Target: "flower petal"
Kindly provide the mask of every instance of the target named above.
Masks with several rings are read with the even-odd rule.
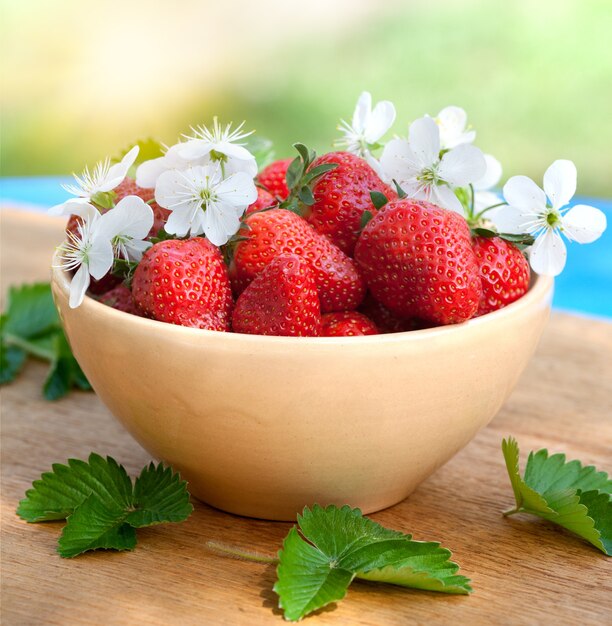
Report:
[[[383,137],[393,124],[395,120],[396,114],[394,105],[389,101],[382,101],[377,103],[364,130],[364,137],[367,143],[373,144]]]
[[[483,154],[486,166],[486,170],[484,175],[473,183],[474,189],[478,191],[484,191],[490,189],[498,184],[502,175],[502,167],[500,162],[496,158],[489,154]]]
[[[590,243],[599,238],[607,227],[607,222],[606,215],[600,209],[586,205],[576,205],[567,212],[562,218],[562,229],[568,238],[579,243]]]
[[[143,188],[155,188],[157,180],[160,175],[171,167],[169,162],[166,156],[162,156],[151,160],[145,161],[138,166],[136,172],[136,184]]]
[[[112,246],[110,241],[103,235],[96,233],[91,241],[91,246],[88,252],[88,260],[89,272],[94,278],[98,280],[105,276],[110,270],[113,264],[114,259]]]
[[[204,213],[204,232],[207,238],[215,245],[220,246],[226,243],[240,228],[240,222],[239,215],[235,206],[222,202],[211,203]]]
[[[360,94],[354,112],[352,120],[352,129],[360,134],[364,132],[372,111],[372,98],[370,92],[365,91]]]
[[[555,276],[559,275],[565,267],[567,252],[565,244],[560,236],[555,230],[548,228],[543,234],[537,237],[535,242],[529,252],[529,258],[532,269],[540,275]]]
[[[180,201],[177,197],[181,192],[186,190],[186,182],[182,173],[174,169],[166,170],[159,175],[155,188],[155,200],[161,207],[173,210],[178,205]]]
[[[463,108],[455,106],[448,106],[441,110],[435,120],[439,128],[440,134],[440,141],[442,149],[451,149],[461,144],[474,142],[475,136],[475,131],[464,132],[467,124],[467,114]]]
[[[120,162],[115,164],[110,167],[104,180],[99,185],[97,191],[107,192],[116,188],[125,178],[130,168],[131,168],[137,157],[139,152],[139,146],[136,145],[125,155]]]
[[[529,211],[525,212],[523,208],[510,205],[504,205],[490,212],[485,213],[485,218],[492,221],[500,233],[520,234],[529,232],[528,225],[533,222],[533,216]]]
[[[99,210],[89,203],[87,198],[75,198],[58,205],[56,205],[47,210],[48,214],[57,216],[76,215],[83,218],[90,219],[97,219],[100,215]]]
[[[86,266],[85,265],[81,265],[71,280],[69,292],[69,304],[70,308],[77,308],[83,301],[86,292],[90,283],[90,276]]]
[[[556,160],[545,172],[543,180],[544,191],[550,200],[553,208],[557,210],[567,205],[575,193],[577,184],[577,173],[575,164],[571,161],[567,160]]]
[[[175,149],[178,156],[186,161],[196,161],[208,155],[214,147],[213,143],[202,139],[191,139],[183,143],[177,144]]]
[[[99,232],[111,239],[118,235],[127,236],[138,239],[143,239],[146,237],[153,225],[154,217],[152,209],[139,196],[126,196],[112,209],[103,215],[100,220]]]
[[[401,183],[413,179],[420,172],[422,167],[417,157],[411,149],[408,141],[401,139],[393,139],[385,145],[380,161],[384,180],[390,182],[394,179]]]
[[[523,212],[534,215],[545,212],[546,210],[546,198],[545,194],[536,184],[533,180],[525,176],[521,175],[511,177],[506,183],[503,188],[503,194],[505,199],[508,204],[518,208]]]
[[[443,155],[438,171],[440,178],[453,186],[462,187],[482,177],[486,171],[486,163],[482,151],[477,147],[467,144],[461,144]]]
[[[429,167],[439,161],[440,143],[440,134],[438,126],[432,118],[428,117],[423,117],[415,121],[410,125],[409,132],[409,142],[410,148],[419,160],[422,166]]]
[[[496,194],[490,191],[475,191],[474,206],[476,212],[480,212],[487,208],[501,203],[502,199]],[[504,207],[498,207],[485,214],[485,218],[494,221],[492,215]]]
[[[464,208],[452,189],[445,185],[432,186],[431,195],[431,202],[435,203],[444,208],[455,212],[463,216],[465,215]]]
[[[216,186],[216,193],[221,197],[223,202],[238,207],[246,207],[252,203],[257,199],[257,189],[252,178],[247,174],[243,172],[238,172],[225,179]]]

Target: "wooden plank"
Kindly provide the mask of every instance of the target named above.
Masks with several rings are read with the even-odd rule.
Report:
[[[371,516],[377,521],[425,540],[438,540],[452,549],[465,574],[472,578],[475,592],[471,597],[455,597],[358,582],[352,586],[345,601],[310,618],[308,623],[365,625],[418,624],[598,624],[609,623],[612,612],[612,560],[580,540],[550,524],[524,516],[504,520],[500,512],[514,503],[500,449],[501,437],[510,434],[518,439],[525,457],[528,450],[545,447],[612,471],[612,324],[555,313],[534,358],[512,396],[496,418],[470,444],[403,503]],[[275,567],[230,559],[210,551],[205,544],[213,540],[274,555],[290,525],[242,518],[223,513],[196,501],[194,514],[186,523],[140,530],[138,548],[132,553],[93,553],[65,561],[54,552],[62,523],[30,525],[16,518],[15,506],[33,480],[54,463],[72,457],[85,458],[91,450],[115,456],[133,476],[150,458],[123,430],[94,395],[80,392],[56,403],[45,402],[40,395],[45,367],[32,361],[18,382],[2,389],[2,624],[96,624],[282,624],[273,588]],[[51,248],[61,237],[61,220],[2,211],[2,284],[47,278]]]

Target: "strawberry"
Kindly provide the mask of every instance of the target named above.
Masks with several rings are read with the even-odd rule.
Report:
[[[405,199],[391,202],[381,209],[363,229],[355,249],[355,256],[373,296],[397,316],[414,317],[438,324],[460,323],[474,316],[477,311],[482,289],[476,256],[471,248],[470,231],[465,219],[459,215],[426,202]]]
[[[355,309],[362,301],[365,290],[363,282],[356,264],[325,237],[317,232],[298,215],[283,209],[272,209],[267,211],[250,215],[245,221],[245,228],[238,232],[239,238],[245,238],[236,244],[229,271],[235,293],[239,293],[276,257],[283,253],[295,254],[309,262],[318,289],[322,312],[326,312]]]
[[[289,159],[279,160],[272,163],[266,167],[258,174],[257,179],[258,183],[264,186],[272,195],[284,200],[288,197],[289,193],[286,180],[286,174],[289,166],[293,159]]]
[[[111,307],[124,312],[139,315],[140,313],[137,307],[130,289],[122,283],[99,297],[99,301],[104,304]]]
[[[382,193],[390,200],[397,197],[390,187],[384,183],[365,160],[355,155],[345,152],[333,152],[319,157],[313,162],[311,169],[323,164],[339,164],[336,168],[320,177],[313,186],[314,204],[307,209],[305,217],[318,232],[325,235],[346,254],[352,256],[361,226],[361,219],[365,210],[377,213],[370,196],[370,191]]]
[[[322,336],[328,337],[345,336],[358,336],[378,334],[379,332],[377,326],[369,318],[362,314],[355,311],[329,313],[322,316]]]
[[[225,331],[229,330],[229,322],[233,303],[228,275],[220,250],[204,238],[197,237],[185,240],[168,240],[157,243],[147,250],[135,271],[132,284],[132,291],[136,304],[146,316],[163,322],[212,330]]]
[[[501,308],[515,301],[528,291],[530,279],[530,271],[529,264],[520,250],[512,244],[498,237],[487,238],[481,237],[474,237],[472,247],[478,261],[482,287],[482,291],[477,314],[482,315]]]
[[[386,307],[372,297],[371,293],[368,292],[359,310],[374,322],[380,333],[391,333],[411,331],[416,329],[417,325],[417,321],[412,318],[399,317],[395,315]]]
[[[294,254],[281,254],[273,259],[254,279],[237,300],[232,319],[232,327],[234,332],[251,334],[293,336],[317,336],[321,334],[321,316],[319,299],[313,273],[308,262]]]
[[[257,192],[258,196],[256,200],[246,209],[245,215],[248,215],[254,212],[259,211],[277,204],[277,201],[273,195],[261,187],[257,187]]]

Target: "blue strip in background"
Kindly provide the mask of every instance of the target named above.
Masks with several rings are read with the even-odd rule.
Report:
[[[554,308],[600,317],[612,318],[612,226],[610,226],[599,240],[593,244],[583,245],[575,243],[568,243],[568,260],[565,270],[556,280],[554,302]],[[48,207],[65,201],[70,196],[60,187],[61,183],[69,183],[72,179],[68,177],[14,177],[12,178],[0,178],[0,202],[7,204],[22,204],[31,209],[44,210]],[[612,220],[612,201],[592,198],[575,197],[572,204],[588,204],[603,209],[607,216],[609,225]]]

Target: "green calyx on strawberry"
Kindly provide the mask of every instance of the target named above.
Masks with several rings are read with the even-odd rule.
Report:
[[[132,292],[136,305],[145,316],[164,322],[210,330],[229,331],[233,302],[231,289],[226,267],[219,249],[204,238],[196,237],[190,239],[161,241],[147,250],[134,273],[132,284]]]
[[[468,320],[477,312],[482,290],[477,259],[472,249],[470,231],[464,218],[457,214],[424,201],[401,199],[389,202],[368,222],[360,235],[355,248],[355,259],[360,267],[368,287],[374,298],[399,317],[412,317],[438,324],[453,324]]]
[[[313,184],[324,175],[337,167],[337,163],[325,163],[318,165],[314,165],[317,156],[315,151],[311,150],[301,143],[294,143],[294,147],[298,152],[298,156],[294,158],[289,165],[286,172],[286,182],[289,193],[286,199],[279,206],[302,216],[305,207],[311,206],[315,201],[312,190]]]
[[[319,336],[321,332],[321,315],[319,298],[313,273],[308,262],[294,254],[281,254],[273,259],[242,293],[237,300],[232,317],[232,328],[234,332],[250,334],[288,336]]]

